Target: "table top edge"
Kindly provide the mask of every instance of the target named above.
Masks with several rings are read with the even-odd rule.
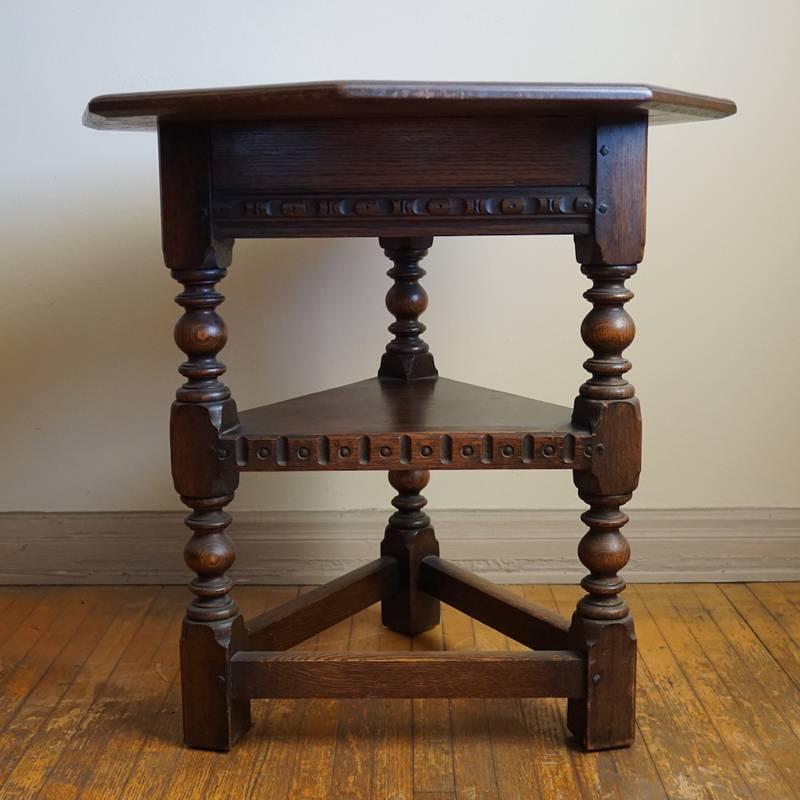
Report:
[[[155,130],[160,120],[208,122],[302,119],[349,117],[374,117],[465,116],[520,115],[541,116],[646,113],[652,125],[723,118],[736,113],[736,105],[730,100],[647,84],[621,83],[490,83],[367,81],[359,80],[282,84],[99,95],[88,102],[82,121],[89,128],[119,130]]]

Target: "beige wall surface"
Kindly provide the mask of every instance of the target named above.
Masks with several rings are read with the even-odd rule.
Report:
[[[105,92],[345,78],[535,81],[641,81],[732,97],[741,113],[725,121],[654,129],[650,134],[648,250],[639,274],[629,282],[638,297],[628,306],[640,330],[629,354],[645,420],[645,467],[635,507],[800,506],[798,410],[800,102],[797,60],[800,8],[796,0],[657,2],[403,2],[219,2],[144,0],[124,4],[86,0],[79,3],[36,2],[7,5],[0,34],[3,85],[0,168],[2,303],[0,510],[148,510],[178,508],[169,477],[166,429],[180,355],[171,340],[177,287],[161,264],[155,135],[82,129],[79,116],[88,97]],[[386,339],[386,262],[373,240],[239,242],[223,290],[230,338],[222,357],[240,409],[372,376]],[[427,336],[443,375],[569,405],[584,375],[580,365],[587,354],[577,331],[588,306],[579,294],[586,288],[568,238],[440,238],[425,263],[430,304]],[[427,492],[433,508],[579,508],[568,472],[436,473]],[[234,509],[342,509],[386,506],[391,493],[382,473],[328,475],[245,475]]]

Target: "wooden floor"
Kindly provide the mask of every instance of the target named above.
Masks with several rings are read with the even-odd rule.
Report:
[[[228,755],[186,750],[179,746],[180,713],[177,674],[177,636],[186,591],[178,587],[136,587],[0,588],[0,798],[308,798],[421,800],[541,798],[800,798],[800,583],[788,584],[642,585],[626,593],[635,614],[640,646],[637,743],[631,749],[586,755],[567,743],[563,700],[485,700],[255,701],[255,729]],[[443,626],[412,641],[381,628],[376,606],[318,636],[310,645],[318,649],[496,649],[519,646],[450,608],[444,608]],[[241,587],[235,593],[247,616],[290,598],[299,590],[286,587]],[[515,590],[569,615],[579,592],[574,587],[527,586]]]

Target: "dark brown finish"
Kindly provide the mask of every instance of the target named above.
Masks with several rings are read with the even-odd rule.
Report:
[[[191,619],[188,615],[183,624],[180,642],[180,652],[184,742],[191,747],[211,750],[226,751],[251,727],[250,699],[232,696],[231,659],[235,653],[247,646],[247,638],[242,617],[238,614],[229,622],[206,624]]]
[[[515,119],[462,117],[443,119],[352,119],[280,121],[242,125],[215,125],[211,131],[214,192],[280,192],[392,190],[466,190],[485,187],[490,179],[496,187],[525,186],[590,186],[592,178],[593,162],[591,146],[594,125],[591,117]],[[486,143],[503,140],[504,149],[489,148]],[[300,217],[304,209],[291,209]],[[364,216],[376,210],[363,209]]]
[[[387,256],[393,261],[394,265],[386,274],[395,282],[386,295],[386,307],[396,319],[389,327],[390,333],[394,334],[394,339],[387,344],[378,372],[378,378],[411,381],[437,378],[438,374],[428,344],[420,338],[426,327],[418,318],[428,307],[428,295],[419,282],[426,272],[418,263],[427,255],[433,242],[432,238],[404,238],[400,239],[382,238],[380,244]]]
[[[398,493],[391,503],[398,510],[390,517],[381,546],[381,555],[397,560],[397,593],[382,600],[382,623],[391,629],[408,635],[416,635],[438,624],[440,616],[439,601],[422,591],[420,584],[420,569],[422,561],[426,556],[439,555],[439,547],[429,516],[422,511],[428,501],[420,494],[429,481],[430,473],[424,470],[388,471],[389,483]]]
[[[422,560],[420,579],[421,588],[433,596],[527,647],[546,650],[563,650],[568,648],[568,637],[569,625],[561,616],[437,556],[428,556]]]
[[[467,233],[590,233],[592,212],[593,122],[589,117],[568,118],[485,119],[460,117],[445,119],[352,119],[279,121],[210,127],[213,176],[212,225],[216,238],[282,236],[374,236],[376,230],[384,236],[407,237],[415,231],[425,236]]]
[[[602,622],[588,618],[579,610],[574,613],[570,632],[569,645],[584,655],[583,672],[586,688],[585,698],[571,699],[568,705],[567,723],[570,731],[585,749],[590,751],[630,746],[635,737],[636,674],[636,637],[632,618],[629,614],[616,623]]]
[[[637,264],[642,260],[645,242],[646,180],[648,127],[646,117],[641,115],[636,117],[603,119],[597,121],[594,143],[595,173],[594,180],[595,194],[593,206],[594,216],[593,229],[589,235],[575,236],[577,260],[584,264]]]
[[[633,741],[635,727],[636,638],[631,614],[621,595],[626,583],[618,574],[630,558],[630,546],[620,530],[629,519],[620,509],[637,487],[641,461],[641,415],[633,386],[624,378],[631,365],[622,354],[635,338],[635,324],[623,306],[634,296],[624,282],[636,272],[636,263],[643,256],[644,237],[647,128],[642,118],[621,122],[599,121],[596,135],[597,163],[595,181],[598,212],[603,201],[612,217],[596,224],[593,236],[575,239],[578,259],[587,261],[581,269],[594,285],[583,295],[594,306],[582,323],[581,336],[593,354],[583,365],[592,376],[581,386],[574,406],[573,421],[588,427],[604,441],[602,452],[595,452],[590,470],[572,473],[581,499],[591,507],[581,517],[589,529],[578,546],[579,559],[590,571],[580,584],[588,593],[578,604],[570,629],[569,644],[586,655],[587,697],[568,703],[568,727],[588,750],[627,746]]]
[[[279,651],[288,649],[381,600],[395,594],[397,581],[397,562],[392,558],[384,557],[375,560],[317,588],[307,592],[290,601],[252,619],[247,623],[248,649]]]
[[[224,299],[215,286],[224,277],[231,246],[218,244],[211,239],[208,209],[208,137],[201,131],[165,124],[159,134],[164,256],[173,276],[185,287],[175,300],[185,310],[174,329],[175,342],[188,358],[178,369],[187,381],[178,389],[171,413],[171,449],[173,481],[182,501],[193,510],[185,522],[194,534],[184,549],[186,563],[197,575],[190,585],[195,597],[187,608],[180,645],[185,742],[190,746],[226,751],[250,726],[250,705],[246,699],[231,699],[229,674],[230,656],[246,643],[244,622],[229,593],[233,583],[226,574],[236,555],[226,531],[231,519],[224,511],[238,484],[238,472],[219,460],[217,442],[220,429],[236,423],[236,407],[228,388],[219,380],[226,367],[215,358],[227,340],[226,326],[215,310]]]
[[[736,107],[732,101],[642,84],[594,84],[399,82],[338,81],[327,82],[138,93],[99,96],[90,101],[84,114],[84,124],[94,128],[153,130],[157,120],[210,121],[297,119],[428,117],[578,116],[646,112],[654,124],[721,118],[735,113]]]
[[[244,697],[274,697],[287,698],[320,697],[348,698],[363,697],[408,698],[467,697],[582,697],[585,691],[582,657],[569,651],[525,652],[504,651],[500,652],[354,653],[277,653],[250,651],[237,654],[232,662],[234,691]]]
[[[422,468],[427,469],[584,469],[589,466],[596,437],[587,430],[570,422],[570,408],[439,377],[435,380],[408,381],[371,379],[241,412],[238,425],[222,433],[220,445],[226,452],[226,462],[242,471],[345,470]]]
[[[217,192],[214,197],[213,230],[217,238],[371,236],[378,230],[383,236],[402,237],[411,233],[441,236],[467,234],[587,234],[591,232],[594,202],[588,186],[516,185],[511,186],[419,191],[373,189],[369,191],[305,191]]]
[[[631,553],[621,530],[628,518],[620,509],[636,489],[641,461],[641,417],[623,353],[636,330],[623,305],[633,296],[624,284],[642,259],[645,237],[647,129],[650,123],[718,118],[736,111],[729,101],[646,86],[543,84],[418,84],[344,82],[103,97],[90,102],[85,121],[96,127],[159,128],[164,260],[184,289],[176,300],[185,309],[174,336],[186,356],[171,422],[172,469],[176,488],[190,510],[186,562],[196,574],[180,642],[185,741],[192,746],[226,751],[249,726],[251,697],[569,697],[567,725],[586,750],[629,746],[635,731],[636,637],[620,574]],[[378,377],[238,413],[217,357],[227,338],[216,285],[225,276],[234,237],[375,236],[393,263],[386,306],[395,318]],[[564,233],[574,235],[577,258],[593,284],[584,296],[593,304],[580,331],[592,354],[584,365],[589,374],[571,410],[438,377],[419,317],[427,306],[420,263],[438,234]],[[241,471],[367,470],[385,469],[397,494],[377,561],[252,620],[248,628],[230,594],[234,553],[224,509],[233,498]],[[433,469],[570,468],[581,499],[589,505],[578,556],[588,570],[572,623],[443,561],[421,494]],[[392,653],[280,652],[380,600],[383,625],[401,634],[417,635],[440,622],[440,599],[528,646],[551,649],[536,653]],[[365,724],[364,708],[356,706],[347,725]]]

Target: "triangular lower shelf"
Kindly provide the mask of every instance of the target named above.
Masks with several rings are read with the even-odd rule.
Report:
[[[428,469],[545,468],[580,469],[589,467],[594,436],[588,431],[572,425],[570,408],[444,378],[406,383],[374,378],[240,412],[240,427],[225,433],[223,439],[234,440],[240,471],[403,469],[409,468]]]

